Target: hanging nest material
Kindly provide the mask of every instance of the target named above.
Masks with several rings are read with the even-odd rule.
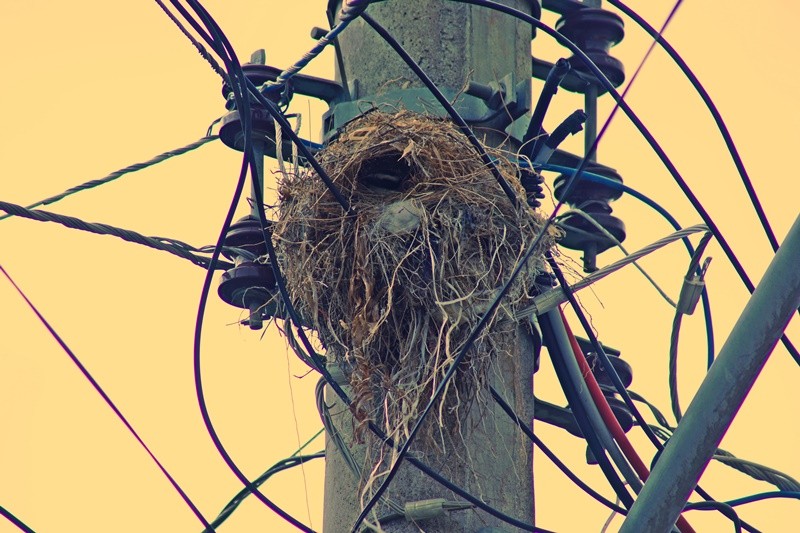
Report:
[[[542,218],[523,203],[515,209],[464,135],[449,122],[404,111],[395,114],[373,111],[350,124],[319,156],[320,162],[356,213],[348,217],[321,180],[311,172],[284,176],[279,185],[280,209],[274,233],[289,291],[299,311],[327,349],[328,361],[339,364],[353,390],[355,418],[363,424],[370,418],[401,443],[440,380],[542,226]],[[544,236],[538,250],[474,344],[439,403],[437,428],[458,428],[464,409],[484,382],[492,358],[510,356],[515,347],[514,311],[531,304],[535,274],[542,269],[542,253],[554,243],[554,229]],[[514,165],[494,149],[500,170],[520,199],[525,199]]]

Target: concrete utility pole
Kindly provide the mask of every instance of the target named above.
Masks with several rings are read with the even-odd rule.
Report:
[[[756,289],[662,454],[629,513],[621,529],[621,533],[668,532],[680,513],[688,498],[791,318],[800,306],[800,270],[797,265],[800,258],[800,217],[798,217]]]
[[[507,140],[506,129],[520,139],[527,125],[531,94],[531,27],[511,17],[482,8],[441,0],[412,0],[371,4],[369,14],[392,33],[451,100],[461,93],[455,106],[488,145],[499,146]],[[533,523],[532,447],[511,420],[491,402],[471,410],[471,418],[464,427],[464,441],[452,441],[444,456],[412,448],[412,454],[487,503],[509,515],[527,523]],[[325,119],[326,134],[330,135],[375,103],[446,116],[443,110],[395,52],[363,21],[356,20],[338,38],[337,80],[345,87],[346,98],[334,104]],[[329,437],[327,444],[324,514],[324,533],[349,533],[361,508],[359,497],[360,484]],[[532,378],[534,369],[534,350],[531,337],[522,326],[518,329],[517,358],[498,359],[490,372],[493,385],[525,421],[533,420]],[[463,501],[405,462],[385,495],[400,506],[439,497],[449,501]],[[441,517],[419,521],[427,532],[512,531],[511,527],[482,511],[468,509],[446,513]],[[325,395],[335,425],[366,475],[373,465],[365,464],[363,446],[353,445],[351,414],[328,388]],[[538,0],[504,0],[500,2],[529,14],[540,14]],[[420,530],[403,519],[383,525],[384,531],[409,532]],[[379,516],[398,511],[381,502],[376,509]],[[330,14],[338,13],[342,1],[330,1]],[[511,117],[502,107],[505,103],[512,110]]]

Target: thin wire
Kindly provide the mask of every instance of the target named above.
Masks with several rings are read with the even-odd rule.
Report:
[[[611,525],[614,519],[619,513],[613,510],[612,511],[609,515],[606,521],[603,525],[600,531],[600,533],[606,533]],[[619,499],[617,496],[616,504],[619,504]]]
[[[761,224],[773,250],[777,251],[779,244],[769,222],[736,146],[721,114],[703,85],[680,55],[663,36],[658,34],[656,30],[643,18],[619,0],[609,0],[610,4],[618,8],[635,22],[657,42],[677,65],[690,82],[702,99],[712,116],[721,134],[740,176]]]
[[[115,180],[127,174],[148,168],[156,164],[176,156],[181,155],[198,148],[218,138],[219,137],[215,135],[204,137],[183,147],[171,150],[158,155],[144,162],[131,165],[115,171],[100,179],[91,180],[71,188],[61,193],[33,203],[24,207],[27,209],[34,209],[40,206],[52,204],[62,199],[79,192],[100,186]],[[15,215],[9,213],[0,217],[0,221]]]
[[[54,222],[71,229],[76,229],[100,235],[110,235],[132,243],[143,245],[151,248],[167,252],[190,261],[196,265],[209,269],[211,265],[209,259],[196,255],[188,250],[200,251],[188,245],[163,242],[157,238],[149,237],[133,231],[101,223],[90,223],[78,218],[42,210],[32,210],[16,204],[0,201],[0,209],[12,215],[33,220],[45,222]],[[217,269],[230,268],[232,264],[225,262],[220,262],[213,267]]]
[[[744,524],[738,515],[731,506],[725,503],[716,501],[706,501],[702,502],[698,502],[687,505],[684,509],[686,511],[698,510],[703,511],[715,511],[719,512],[731,520],[733,524],[735,533],[741,533]]]
[[[682,309],[676,309],[670,337],[668,367],[668,381],[670,398],[672,411],[677,423],[681,421],[682,415],[679,398],[677,370],[678,349],[680,329],[684,313]],[[712,236],[711,234],[706,234],[700,241],[697,248],[692,256],[685,278],[688,279],[695,274],[701,258]]]
[[[583,278],[570,286],[570,290],[574,293],[591,285],[637,260],[669,244],[682,239],[692,234],[709,230],[706,225],[701,224],[682,229],[652,243],[622,259],[598,270]],[[535,296],[532,305],[516,311],[514,317],[518,320],[523,318],[542,314],[570,300],[561,286]]]
[[[624,92],[621,96],[600,70],[581,49],[564,36],[552,28],[538,20],[520,11],[490,0],[453,0],[459,2],[487,7],[510,15],[527,22],[551,36],[561,44],[566,47],[585,64],[616,102],[612,112],[619,107],[626,114],[654,151],[704,222],[714,234],[721,247],[745,286],[750,293],[754,291],[755,287],[738,258],[735,254],[720,230],[670,159],[648,129],[623,98]],[[800,353],[784,333],[781,338],[782,343],[796,363],[800,366]],[[565,196],[570,192],[568,183],[565,189]],[[581,165],[585,167],[585,157]]]
[[[565,218],[572,214],[578,215],[589,223],[599,231],[622,251],[625,256],[631,255],[620,241],[589,214],[579,209],[573,208],[559,216],[559,220]],[[651,276],[634,260],[633,264],[671,307],[676,308],[677,304],[673,301]],[[577,228],[569,228],[574,231]]]
[[[153,453],[119,409],[74,353],[63,340],[4,268],[1,264],[0,270],[44,326],[73,362],[88,381],[147,453],[195,515],[205,527],[211,526],[186,493]]]
[[[423,69],[414,60],[393,36],[367,13],[362,13],[361,18],[377,32],[406,63],[419,78],[449,115],[453,121],[467,138],[485,165],[490,171],[504,192],[511,202],[516,208],[520,204],[515,193],[500,172],[495,161],[487,153],[484,147],[474,134],[471,128],[450,103]]]
[[[791,499],[800,499],[800,491],[773,491],[769,492],[761,493],[722,502],[729,506],[733,507],[765,500],[770,499],[778,499],[782,498]],[[693,506],[695,504],[689,504],[689,506]]]
[[[270,477],[282,471],[299,466],[303,467],[305,463],[311,460],[325,457],[325,452],[319,452],[315,454],[300,456],[296,453],[290,457],[282,460],[271,467],[260,476],[253,481],[253,485],[259,487],[265,483]],[[244,488],[230,501],[211,524],[212,527],[217,528],[229,518],[236,510],[246,497],[253,493],[248,488]],[[202,533],[210,533],[208,529]]]
[[[35,533],[35,531],[6,509],[0,505],[0,515],[4,516],[7,519],[25,533]]]
[[[299,424],[297,416],[297,411],[293,391],[291,367],[288,350],[286,353],[287,375],[288,379],[289,393],[293,417],[295,426],[295,430],[298,446],[301,447],[301,439],[299,429]],[[305,500],[309,527],[313,528],[313,523],[311,519],[311,515],[310,504],[308,494],[308,484],[305,467],[302,463],[300,464],[305,494]]]

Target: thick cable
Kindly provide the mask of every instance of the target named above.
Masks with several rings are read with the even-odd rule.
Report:
[[[606,455],[606,452],[598,438],[588,418],[586,411],[586,404],[578,398],[579,391],[574,388],[567,368],[568,354],[563,353],[556,339],[556,334],[550,316],[551,311],[540,316],[539,324],[550,355],[554,370],[563,390],[571,411],[594,457],[610,485],[625,507],[630,508],[633,503],[633,499]]]
[[[570,290],[574,293],[591,285],[639,259],[648,255],[661,248],[692,234],[709,230],[706,225],[701,224],[692,226],[673,233],[646,246],[617,261],[590,274],[570,286]],[[515,312],[514,317],[518,320],[523,318],[542,314],[570,300],[561,287],[556,287],[535,297],[532,304]]]
[[[76,193],[93,188],[97,187],[115,180],[127,174],[148,168],[156,164],[176,156],[181,155],[198,148],[218,138],[219,137],[215,135],[204,137],[186,146],[168,151],[158,155],[144,162],[131,165],[113,172],[102,178],[91,180],[71,188],[61,193],[33,203],[24,207],[27,209],[33,209],[45,205],[49,205]],[[9,213],[0,217],[0,221],[15,215]]]
[[[519,206],[519,201],[514,191],[502,175],[495,161],[489,156],[484,147],[466,122],[455,109],[427,74],[394,37],[381,25],[365,12],[361,14],[362,19],[374,29],[405,62],[408,66],[419,78],[445,110],[456,125],[467,138],[486,167],[492,174],[506,195],[515,207]]]
[[[551,460],[562,473],[576,485],[594,499],[600,503],[613,511],[624,515],[628,512],[623,508],[604,497],[592,488],[582,480],[573,472],[549,449],[519,417],[513,410],[509,404],[502,398],[493,386],[490,386],[490,392],[493,398],[504,412],[511,418],[520,429],[531,441],[536,446]]]
[[[747,289],[752,294],[755,287],[738,258],[716,224],[670,159],[649,130],[634,112],[630,106],[618,92],[600,70],[580,48],[560,33],[538,20],[518,10],[490,0],[453,0],[459,2],[487,7],[510,15],[527,22],[551,36],[568,49],[586,65],[615,101],[616,105],[612,110],[611,117],[617,107],[621,108],[654,151],[704,222],[715,235],[723,251]],[[785,334],[780,338],[784,346],[796,363],[800,366],[800,353]],[[582,166],[585,166],[587,159],[583,158]],[[565,190],[565,194],[572,191]]]
[[[0,270],[55,340],[106,403],[150,457],[201,523],[207,528],[210,524],[186,493],[158,459],[112,400],[74,353],[12,278],[8,272],[0,264]]]
[[[18,528],[25,533],[36,533],[33,529],[28,526],[12,513],[2,506],[0,506],[0,514],[8,520]]]
[[[584,382],[608,429],[641,480],[645,482],[649,475],[649,470],[641,459],[625,433],[603,394],[589,365],[561,310],[558,310],[572,348],[572,354],[580,369]],[[676,524],[681,532],[689,532],[694,531],[685,519],[679,518]]]
[[[216,265],[243,190],[252,157],[251,118],[248,99],[242,97],[244,92],[238,88],[245,85],[240,82],[244,77],[234,51],[225,48],[221,42],[217,42],[200,27],[198,31],[203,38],[224,61],[228,72],[238,109],[242,111],[241,115],[242,127],[244,135],[243,160],[233,197],[210,260],[212,266]],[[196,394],[201,413],[206,429],[218,452],[234,475],[263,503],[284,519],[303,531],[314,533],[309,528],[281,509],[255,487],[238,467],[222,444],[211,420],[205,400],[200,363],[202,328],[212,277],[212,268],[209,268],[203,282],[196,320],[193,347],[193,362]],[[214,34],[213,25],[208,22],[210,17],[198,3],[190,0],[190,5]],[[170,0],[187,20],[197,30],[199,25],[183,6],[176,0]]]
[[[575,297],[557,263],[550,257],[548,262],[581,324],[589,339],[602,367],[634,417],[637,423],[648,438],[659,451],[663,450],[663,445],[646,422],[644,418],[634,404],[628,392],[611,363],[605,351],[595,335],[589,322]],[[693,489],[707,501],[715,501],[712,497],[698,485]],[[743,527],[752,532],[758,531],[748,524],[743,522]]]
[[[711,114],[722,136],[761,224],[773,250],[777,251],[779,244],[761,204],[733,139],[721,114],[703,85],[680,55],[671,45],[664,36],[659,34],[646,20],[619,0],[608,0],[610,4],[622,11],[655,40],[677,65],[695,89]]]
[[[283,88],[290,79],[304,68],[330,44],[334,41],[339,34],[354,20],[360,16],[372,0],[344,0],[339,13],[339,22],[323,36],[316,43],[304,56],[279,74],[275,81],[268,82],[263,86],[268,93]]]

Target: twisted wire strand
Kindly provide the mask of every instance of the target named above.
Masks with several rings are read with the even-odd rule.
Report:
[[[179,241],[171,242],[167,239],[149,237],[133,231],[101,223],[90,223],[78,218],[42,210],[34,210],[12,203],[0,201],[0,210],[5,211],[11,215],[43,222],[54,222],[71,229],[75,229],[101,235],[110,235],[132,243],[143,245],[151,248],[167,252],[187,260],[207,270],[211,261],[207,258],[193,254],[201,250]],[[227,269],[233,267],[229,262],[218,261],[214,268],[219,269]]]
[[[37,207],[54,203],[73,194],[99,186],[115,180],[127,174],[145,169],[173,157],[181,155],[198,148],[218,138],[216,135],[210,135],[202,138],[185,146],[164,152],[144,162],[134,164],[115,171],[102,178],[91,180],[66,190],[66,191],[26,206],[27,209],[33,209]],[[0,221],[15,215],[13,213],[9,213],[0,217]]]
[[[575,283],[570,286],[571,292],[576,292],[591,285],[599,280],[649,254],[671,243],[698,232],[708,231],[708,227],[702,223],[673,233],[633,253],[618,261],[598,270]],[[518,320],[531,316],[544,313],[567,301],[567,298],[562,289],[559,287],[543,293],[535,298],[532,305],[516,312],[514,317]]]

